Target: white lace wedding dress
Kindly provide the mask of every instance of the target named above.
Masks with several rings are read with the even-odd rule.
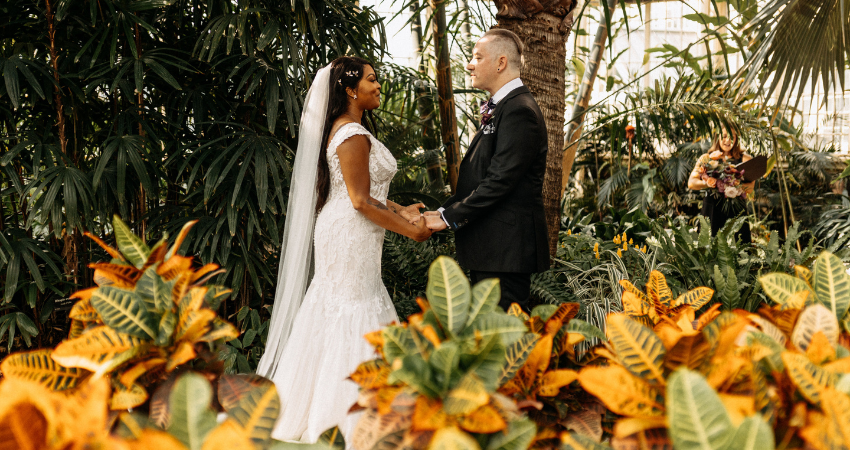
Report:
[[[388,149],[359,124],[351,123],[341,127],[330,141],[327,152],[331,180],[329,198],[316,219],[314,238],[315,273],[296,317],[290,337],[282,354],[279,368],[273,378],[280,395],[282,410],[272,435],[276,439],[315,442],[325,430],[338,425],[346,440],[350,437],[360,414],[346,414],[358,397],[358,386],[347,378],[361,362],[374,358],[374,349],[363,339],[365,334],[399,319],[381,277],[381,254],[385,231],[354,209],[345,184],[336,150],[341,143],[355,135],[367,135],[371,143],[369,170],[371,182],[370,195],[382,203],[386,201],[390,182],[397,170],[396,161]]]

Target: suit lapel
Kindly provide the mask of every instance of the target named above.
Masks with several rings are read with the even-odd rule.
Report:
[[[526,86],[520,86],[512,91],[507,95],[497,104],[492,118],[491,123],[496,121],[497,116],[499,116],[502,110],[504,110],[505,104],[510,100],[518,95],[530,92]],[[467,160],[473,152],[473,150],[483,134],[484,126],[479,126],[479,130],[475,135],[470,143],[464,156],[463,161]],[[502,108],[498,107],[502,105]]]

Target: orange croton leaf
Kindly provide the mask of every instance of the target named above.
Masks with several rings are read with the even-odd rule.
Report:
[[[351,374],[349,378],[356,383],[363,389],[377,389],[387,386],[387,378],[390,373],[390,367],[381,359],[375,359],[360,364],[355,371]]]
[[[191,280],[191,284],[197,284],[198,280],[199,280],[206,275],[216,271],[221,267],[217,264],[213,263],[210,263],[205,265],[196,271],[194,271]]]
[[[152,368],[165,364],[166,364],[167,360],[163,358],[152,358],[145,361],[140,362],[124,372],[120,375],[120,382],[125,386],[131,386],[137,378]]]
[[[634,417],[632,418],[623,418],[617,421],[614,427],[614,436],[618,438],[625,438],[649,429],[660,428],[667,428],[667,421],[666,417]]]
[[[172,280],[182,275],[186,272],[191,270],[192,258],[190,257],[185,257],[177,255],[173,255],[162,263],[157,269],[158,274],[167,280]]]
[[[95,270],[93,278],[95,283],[99,286],[112,286],[124,288],[133,288],[143,273],[131,265],[122,265],[107,263],[93,263],[88,266]]]
[[[435,329],[431,325],[427,325],[421,330],[421,334],[430,342],[436,347],[434,348],[439,348],[441,344],[440,339]]]
[[[654,307],[650,300],[646,296],[640,297],[631,291],[627,290],[624,291],[621,299],[623,304],[624,313],[632,317],[642,317],[646,316],[651,318],[652,322],[658,322],[658,317]]]
[[[578,379],[578,372],[567,369],[561,369],[557,370],[552,370],[545,373],[540,381],[537,393],[539,396],[550,397],[557,395],[561,388],[568,385]]]
[[[608,409],[618,414],[633,417],[663,417],[665,411],[663,393],[643,379],[635,376],[625,368],[619,365],[585,367],[579,374],[579,381],[584,389],[589,393],[597,397]]]
[[[835,350],[826,335],[821,331],[816,331],[813,336],[809,345],[806,351],[806,355],[815,365],[820,365],[835,358]]]
[[[168,248],[166,241],[162,241],[152,248],[150,254],[143,266],[142,271],[144,271],[148,268],[163,261],[166,255]]]
[[[382,335],[382,330],[378,330],[367,333],[364,337],[367,342],[380,351],[384,344],[384,341]]]
[[[241,426],[233,419],[229,418],[212,430],[205,440],[201,450],[253,450],[256,448],[251,439],[251,433]]]
[[[521,388],[515,383],[515,378],[503,384],[500,388],[499,386],[498,392],[502,393],[502,394],[507,396],[511,396],[520,392],[521,392]]]
[[[97,288],[92,288],[85,291],[81,291],[73,295],[83,294],[80,298],[72,307],[69,313],[69,318],[84,322],[100,321],[100,317],[96,310],[93,306],[90,299],[91,295]]]
[[[85,236],[93,240],[111,256],[116,259],[126,261],[122,254],[116,249],[108,245],[101,239],[97,236],[89,232],[84,232]]]
[[[422,313],[426,312],[431,309],[430,306],[429,302],[425,298],[421,297],[416,297],[416,302],[420,308],[420,309]]]
[[[411,425],[411,429],[415,431],[435,431],[445,427],[447,417],[442,408],[442,402],[438,399],[433,399],[424,395],[419,395],[416,400]]]
[[[711,370],[706,378],[709,385],[718,390],[729,381],[735,379],[742,370],[751,369],[752,361],[738,354],[725,354],[717,364],[711,364]]]
[[[184,341],[178,344],[177,347],[169,357],[166,367],[166,371],[172,371],[178,366],[191,360],[196,356],[196,353],[191,342]]]
[[[850,373],[850,357],[847,357],[826,363],[823,367],[827,372],[842,374],[846,373]]]
[[[194,311],[187,311],[185,315],[181,316],[177,325],[177,330],[175,334],[175,341],[185,341],[191,343],[201,340],[205,334],[209,331],[213,321],[217,316],[215,312],[209,309],[201,309]]]
[[[478,433],[489,434],[504,431],[507,427],[507,422],[492,405],[485,404],[466,416],[462,416],[458,418],[458,425],[463,429],[471,433]]]
[[[185,272],[178,277],[176,282],[172,290],[172,301],[176,304],[180,304],[183,298],[190,290],[191,272]],[[203,296],[200,301],[203,302]]]
[[[686,333],[694,332],[695,310],[689,305],[684,305],[677,308],[673,319],[682,331]]]
[[[652,270],[646,285],[647,294],[656,306],[660,313],[663,311],[666,313],[666,309],[670,306],[670,303],[673,299],[672,292],[668,286],[666,279],[662,273],[656,270]],[[658,308],[660,304],[662,308]]]
[[[540,338],[534,348],[530,353],[524,365],[518,371],[513,380],[522,391],[529,392],[537,379],[544,373],[548,367],[551,356],[553,341],[553,335],[546,334]]]
[[[563,324],[567,323],[578,314],[580,307],[579,303],[562,303],[546,322],[545,329],[545,333],[555,335]]]
[[[720,313],[721,303],[716,303],[700,316],[694,328],[697,330],[702,330],[705,326],[716,318]]]
[[[661,319],[653,329],[654,333],[660,338],[666,350],[668,350],[674,347],[677,342],[684,336],[684,333],[675,322],[666,316],[662,316]]]
[[[376,392],[377,409],[380,415],[384,415],[389,414],[391,410],[391,406],[396,397],[404,388],[404,386],[388,386],[380,389]]]
[[[527,322],[527,325],[530,331],[534,333],[541,334],[544,332],[545,324],[539,316],[531,316]]]

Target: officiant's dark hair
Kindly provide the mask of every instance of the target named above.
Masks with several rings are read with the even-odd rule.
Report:
[[[743,151],[740,146],[738,133],[735,130],[725,131],[735,137],[732,147],[730,151],[730,155],[732,159],[742,159]],[[721,150],[720,145],[721,136],[725,130],[721,130],[721,131],[714,135],[712,144],[708,152],[710,154],[715,151]]]
[[[365,66],[376,67],[370,61],[357,57],[342,56],[334,60],[332,64],[329,82],[329,97],[324,129],[318,162],[317,183],[317,199],[316,210],[319,211],[327,201],[330,187],[330,173],[327,158],[327,149],[334,121],[348,111],[349,99],[346,88],[355,89],[365,75]],[[371,111],[364,111],[361,124],[375,135],[375,122]]]

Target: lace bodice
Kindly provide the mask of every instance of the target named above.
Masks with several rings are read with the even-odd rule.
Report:
[[[378,201],[385,202],[388,194],[389,185],[397,170],[397,164],[395,159],[383,143],[379,141],[362,125],[355,123],[349,123],[340,127],[328,144],[327,156],[330,171],[331,183],[328,201],[344,198],[348,198],[348,193],[340,167],[339,159],[336,151],[337,147],[350,137],[357,135],[365,135],[369,138],[371,145],[369,160],[369,169],[371,182],[370,195]]]

